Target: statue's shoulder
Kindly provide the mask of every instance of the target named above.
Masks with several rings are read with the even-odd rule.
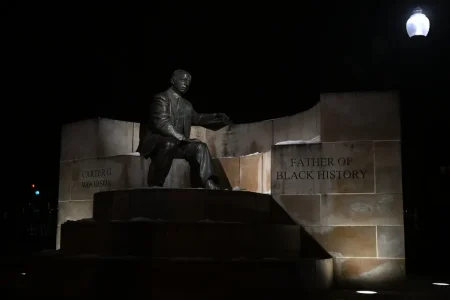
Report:
[[[168,93],[167,95],[167,91],[165,91],[154,95],[154,97],[152,98],[157,99],[168,100],[169,98]]]

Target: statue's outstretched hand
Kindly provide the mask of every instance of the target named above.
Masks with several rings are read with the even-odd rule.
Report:
[[[224,113],[218,113],[216,116],[219,120],[225,124],[230,125],[232,124],[232,122],[230,118]]]

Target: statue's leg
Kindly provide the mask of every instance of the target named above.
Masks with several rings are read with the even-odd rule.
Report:
[[[147,183],[149,187],[156,186],[162,187],[169,172],[174,158],[175,158],[178,148],[178,144],[175,142],[170,140],[166,140],[158,144],[151,156],[151,163],[149,167],[147,179]]]
[[[184,145],[179,149],[184,159],[188,161],[191,167],[198,172],[202,185],[207,188],[214,189],[218,189],[217,182],[217,178],[214,173],[213,162],[208,148],[206,144],[202,142],[192,142]]]

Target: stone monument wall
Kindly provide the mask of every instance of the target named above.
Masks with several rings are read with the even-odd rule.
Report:
[[[270,191],[273,196],[298,223],[335,259],[335,282],[342,286],[362,286],[373,287],[393,284],[405,276],[405,259],[403,208],[399,98],[395,92],[359,92],[361,93],[320,94],[320,102],[310,110],[291,116],[257,123],[243,124],[225,128],[217,132],[207,131],[198,135],[204,137],[214,156],[235,158],[221,159],[226,171],[239,161],[246,160],[247,168],[242,168],[244,173],[254,174],[262,163],[263,176],[260,182],[264,192]],[[225,172],[231,182],[236,177],[233,172]],[[265,181],[269,179],[266,172],[271,172],[270,185]]]
[[[309,110],[292,116],[255,123],[232,125],[215,132],[198,127],[192,127],[191,136],[207,143],[213,157],[224,187],[239,187],[254,192],[271,193],[294,219],[335,258],[335,278],[337,283],[346,286],[362,285],[375,286],[393,282],[404,277],[404,242],[399,100],[395,92],[366,92],[360,93],[325,94],[320,96],[320,102]],[[98,191],[145,186],[148,163],[134,152],[139,142],[139,124],[106,119],[92,119],[66,125],[62,131],[59,206],[59,225],[68,220],[75,220],[92,217],[92,195]],[[165,183],[165,187],[189,187],[189,168],[187,162],[176,160]]]
[[[279,145],[272,147],[272,182],[271,193],[284,207],[328,253],[334,257],[336,283],[342,286],[361,286],[372,287],[390,285],[403,278],[405,274],[405,261],[401,157],[399,99],[395,93],[376,92],[370,93],[321,94],[320,111],[317,115],[316,126],[320,131],[321,143],[311,143]]]

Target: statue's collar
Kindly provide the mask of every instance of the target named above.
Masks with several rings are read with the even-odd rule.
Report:
[[[172,90],[174,89],[169,89],[167,92],[167,93],[169,96],[170,97],[178,100],[179,99],[183,97],[174,91]]]

